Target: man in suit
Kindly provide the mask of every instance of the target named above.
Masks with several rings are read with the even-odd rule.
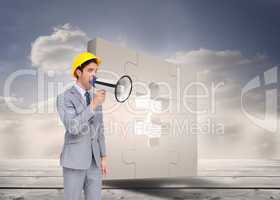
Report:
[[[85,52],[78,55],[74,60],[72,67],[72,75],[77,79],[73,86],[65,91],[57,97],[57,108],[59,116],[65,127],[64,145],[60,157],[60,164],[63,168],[64,196],[64,200],[76,200],[80,199],[82,191],[84,191],[85,199],[88,200],[101,200],[102,182],[102,175],[107,176],[108,170],[106,159],[106,152],[104,131],[102,107],[102,104],[105,100],[105,91],[101,90],[94,93],[90,91],[93,88],[91,83],[99,68],[101,60],[93,54]]]

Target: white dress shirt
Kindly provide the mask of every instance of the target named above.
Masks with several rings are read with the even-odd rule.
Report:
[[[79,91],[85,102],[86,102],[86,98],[85,94],[86,90],[78,85],[76,82],[74,85],[78,91]],[[88,92],[89,92],[89,91],[88,90]]]

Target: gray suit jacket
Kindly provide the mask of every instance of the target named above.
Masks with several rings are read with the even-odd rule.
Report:
[[[57,97],[57,109],[60,118],[63,123],[66,130],[65,132],[63,149],[60,155],[60,165],[64,167],[76,169],[89,169],[93,156],[98,167],[100,167],[101,156],[102,157],[106,155],[105,141],[103,119],[102,106],[97,106],[96,110],[93,110],[91,106],[87,106],[83,98],[77,89],[73,86],[68,89]],[[92,97],[94,97],[94,93]]]

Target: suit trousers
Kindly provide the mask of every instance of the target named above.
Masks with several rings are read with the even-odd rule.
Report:
[[[101,170],[96,164],[94,160],[94,158],[92,158],[92,160],[91,165],[89,169],[74,169],[63,167],[63,173],[64,181],[63,179],[64,189],[64,200],[80,200],[81,196],[83,190],[84,192],[85,200],[101,200],[102,182],[102,177]]]

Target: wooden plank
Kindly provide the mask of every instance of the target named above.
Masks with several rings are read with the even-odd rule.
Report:
[[[198,176],[280,176],[280,160],[257,160],[227,159],[200,159],[198,162]],[[50,159],[37,160],[15,159],[9,159],[5,160],[0,160],[0,176],[62,176],[62,170],[60,166],[58,160]]]
[[[198,175],[201,176],[280,176],[280,160],[272,160],[250,159],[200,159],[198,162]]]
[[[146,188],[150,189],[155,188],[241,188],[248,189],[263,188],[270,189],[268,188],[280,189],[280,177],[189,177],[187,178],[174,179],[170,179],[130,180],[103,180],[104,185],[103,186],[104,189],[109,188],[135,188],[142,189]],[[62,177],[0,177],[0,188],[63,188],[63,181]]]
[[[232,199],[252,200],[276,199],[280,199],[280,195],[279,190],[249,190],[245,189],[241,190],[214,190],[192,189],[170,189],[166,190],[162,189],[158,190],[119,190],[107,189],[102,191],[102,199],[116,199],[137,200],[148,199],[152,200],[167,199],[181,199],[204,200],[209,200]],[[26,199],[31,200],[45,199],[56,200],[63,200],[63,190],[58,190],[48,189],[42,190],[38,189],[34,190],[23,189],[19,190],[0,190],[0,199],[3,200],[22,200]]]
[[[199,160],[199,176],[176,179],[158,179],[136,180],[104,180],[104,189],[109,188],[159,188],[240,188],[273,188],[278,189],[280,180],[280,161],[276,160]],[[62,170],[59,164],[58,160],[0,160],[0,188],[63,188]]]

